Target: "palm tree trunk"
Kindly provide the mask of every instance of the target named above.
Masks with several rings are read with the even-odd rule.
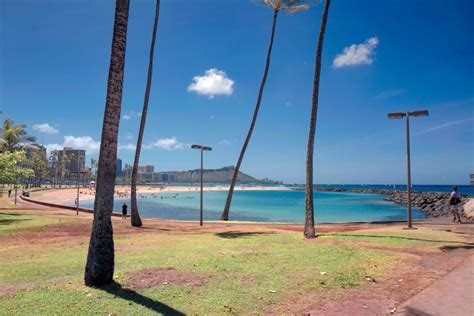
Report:
[[[326,0],[321,22],[321,23],[317,46],[315,68],[313,82],[312,107],[311,110],[309,134],[307,147],[306,168],[305,204],[305,217],[304,236],[307,238],[315,238],[314,218],[313,187],[313,160],[314,148],[315,132],[317,117],[319,94],[319,90],[321,66],[322,51],[327,18],[330,0]]]
[[[113,209],[116,169],[117,145],[121,107],[126,47],[126,42],[129,11],[129,0],[116,0],[115,16],[112,45],[108,79],[106,102],[103,123],[99,158],[93,223],[84,278],[86,285],[97,287],[113,282],[114,264],[114,246],[111,216]]]
[[[275,31],[278,14],[279,10],[274,10],[273,22],[270,40],[268,48],[265,67],[263,77],[260,86],[257,100],[252,120],[245,140],[239,156],[238,161],[234,170],[225,206],[220,218],[222,220],[229,220],[229,212],[234,190],[237,180],[241,164],[244,156],[254,128],[257,119],[258,113],[260,106],[264,88],[266,83],[268,73],[270,64],[271,53],[272,49]]]
[[[150,93],[152,80],[153,66],[153,61],[154,49],[156,37],[159,13],[160,4],[160,0],[156,0],[156,8],[152,38],[150,49],[149,63],[148,68],[148,74],[145,93],[144,102],[142,112],[139,132],[138,136],[136,149],[134,163],[132,172],[131,189],[131,222],[132,226],[138,227],[142,227],[142,222],[138,212],[136,192],[136,186],[138,169],[143,137],[145,127]]]

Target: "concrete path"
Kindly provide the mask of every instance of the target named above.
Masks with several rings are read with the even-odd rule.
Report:
[[[457,316],[474,315],[474,255],[466,260],[461,266],[452,271],[444,277],[408,300],[397,308],[396,314],[401,315],[419,316],[438,315]]]

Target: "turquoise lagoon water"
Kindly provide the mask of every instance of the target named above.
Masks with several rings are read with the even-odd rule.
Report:
[[[332,192],[315,192],[315,219],[317,223],[344,222],[402,220],[406,219],[406,207],[383,200],[383,196],[372,194],[344,193]],[[235,191],[230,213],[230,220],[250,221],[304,223],[304,191],[288,190],[256,191],[258,190]],[[155,217],[167,219],[188,220],[199,220],[199,191],[184,192],[148,193],[138,199],[140,215],[147,217]],[[227,196],[227,191],[204,191],[204,220],[218,220],[221,213]],[[115,199],[115,211],[121,210],[121,204],[125,202],[130,206],[129,199]],[[413,218],[418,219],[424,218],[424,214],[414,207]],[[80,206],[87,207],[93,207],[93,201],[83,201]]]

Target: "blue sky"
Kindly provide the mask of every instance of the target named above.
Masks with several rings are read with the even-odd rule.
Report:
[[[431,116],[412,119],[412,176],[414,184],[467,184],[469,172],[474,172],[474,36],[474,1],[351,1],[332,1],[329,15],[323,57],[315,155],[315,183],[405,183],[405,148],[404,121],[386,119],[386,113],[427,108]],[[213,146],[214,150],[206,155],[206,167],[215,168],[235,164],[252,115],[263,69],[273,11],[250,0],[202,1],[162,0],[155,57],[154,77],[141,164],[154,164],[158,170],[178,170],[193,169],[199,166],[198,153],[188,148],[191,143]],[[65,144],[86,148],[90,157],[97,156],[104,106],[114,12],[114,1],[0,0],[0,106],[6,116],[28,125],[29,131],[51,148]],[[306,144],[311,99],[314,55],[322,8],[321,3],[302,13],[279,16],[270,71],[258,121],[241,170],[259,178],[268,177],[291,183],[304,181]],[[130,9],[119,155],[125,162],[132,162],[144,92],[155,1],[133,0]]]

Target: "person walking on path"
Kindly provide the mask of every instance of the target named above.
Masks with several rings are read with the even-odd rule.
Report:
[[[127,209],[128,207],[126,203],[123,203],[122,208],[122,220],[126,220],[127,216]]]
[[[452,190],[448,203],[451,207],[451,211],[453,215],[453,222],[457,221],[455,220],[457,219],[459,223],[462,223],[460,215],[461,209],[461,205],[460,207],[461,201],[461,196],[457,191],[457,187],[453,185]]]

